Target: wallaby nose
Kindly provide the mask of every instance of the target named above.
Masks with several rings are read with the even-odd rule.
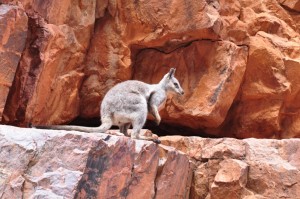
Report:
[[[184,91],[183,92],[182,90],[181,95],[184,95]]]

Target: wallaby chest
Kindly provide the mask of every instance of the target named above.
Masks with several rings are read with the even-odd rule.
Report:
[[[161,90],[158,90],[152,93],[151,97],[150,95],[149,104],[151,106],[155,106],[159,108],[160,109],[164,107],[167,97],[166,92],[164,90],[160,89]]]

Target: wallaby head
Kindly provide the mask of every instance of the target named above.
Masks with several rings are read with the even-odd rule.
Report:
[[[171,68],[169,72],[165,75],[163,79],[164,79],[164,83],[167,90],[170,91],[174,92],[178,94],[183,95],[184,93],[184,92],[179,82],[175,77],[174,75],[176,70],[175,68]]]

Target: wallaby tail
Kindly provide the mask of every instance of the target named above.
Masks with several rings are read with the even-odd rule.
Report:
[[[94,132],[100,133],[104,133],[100,127],[84,127],[80,126],[64,125],[31,125],[33,124],[29,125],[33,128],[42,129],[49,129],[58,130],[79,131],[89,133],[96,133]]]

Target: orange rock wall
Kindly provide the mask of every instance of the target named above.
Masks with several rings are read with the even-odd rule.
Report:
[[[10,99],[7,100],[10,90],[14,89],[13,82],[18,65],[23,51],[25,47],[26,40],[28,27],[28,18],[24,10],[18,7],[19,6],[0,5],[0,62],[1,66],[0,75],[0,118],[1,120],[6,103],[8,103]]]
[[[22,0],[17,2],[10,0],[0,0],[0,14],[3,15],[3,5],[25,14],[23,23],[12,22],[5,26],[8,31],[0,30],[0,45],[1,55],[12,51],[5,42],[8,37],[14,38],[14,33],[26,34],[26,40],[19,34],[15,34],[20,38],[15,40],[20,47],[14,50],[18,59],[5,55],[6,62],[1,61],[1,68],[8,67],[9,75],[1,73],[1,84],[0,113],[3,123],[18,125],[25,125],[30,122],[37,124],[58,124],[70,122],[78,116],[87,118],[99,117],[99,106],[107,90],[117,83],[129,79],[138,79],[150,83],[156,83],[170,67],[177,67],[176,75],[184,88],[186,95],[182,97],[170,96],[162,113],[162,124],[191,129],[194,134],[201,132],[216,136],[272,138],[281,138],[300,137],[300,106],[299,102],[300,48],[300,2],[296,0],[287,1],[277,0],[252,1],[248,0],[219,0],[201,1],[183,0],[159,1],[154,0],[146,1],[103,0],[91,1],[44,1]],[[5,15],[0,24],[5,24],[11,16]]]

